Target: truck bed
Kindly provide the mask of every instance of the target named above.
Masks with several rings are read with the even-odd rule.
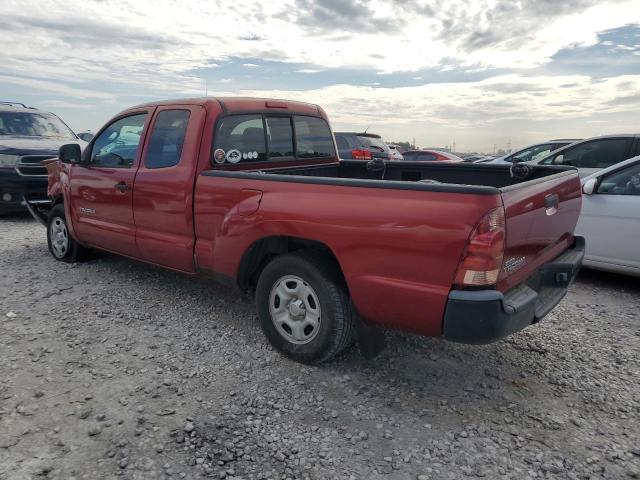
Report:
[[[566,174],[574,170],[572,167],[560,166],[540,166],[534,167],[531,176],[525,180],[514,178],[510,175],[510,165],[484,165],[457,163],[435,162],[387,162],[385,170],[381,171],[372,171],[367,169],[366,162],[358,161],[342,161],[338,164],[322,165],[317,166],[285,168],[270,170],[263,172],[273,175],[292,175],[306,177],[317,177],[347,180],[367,180],[391,182],[418,182],[430,184],[436,189],[453,189],[458,192],[466,187],[489,187],[487,192],[495,193],[496,188],[503,190],[525,183],[547,180],[550,175]],[[474,188],[469,190],[478,194],[478,189]],[[396,188],[401,186],[396,184]]]
[[[309,239],[328,246],[339,261],[355,304],[364,318],[396,328],[408,329],[428,335],[440,335],[447,296],[454,285],[454,278],[469,235],[482,217],[495,208],[504,207],[506,224],[505,267],[494,288],[500,292],[506,292],[526,280],[546,262],[556,257],[573,244],[573,233],[581,205],[579,176],[572,167],[536,167],[525,181],[510,177],[509,166],[396,162],[387,163],[385,173],[368,170],[365,162],[342,161],[320,165],[247,171],[215,169],[204,171],[196,183],[196,254],[200,267],[234,278],[240,264],[239,256],[220,252],[244,251],[256,241],[287,230],[294,237]],[[557,206],[556,212],[549,211],[546,204],[551,198]]]

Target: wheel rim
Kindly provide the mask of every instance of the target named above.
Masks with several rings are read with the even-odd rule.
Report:
[[[269,308],[272,321],[279,333],[288,341],[295,344],[305,344],[310,342],[318,335],[321,319],[321,309],[317,294],[309,284],[301,278],[293,275],[287,275],[277,280],[271,290],[269,300]]]
[[[52,219],[49,230],[52,252],[56,258],[63,258],[68,253],[69,247],[69,237],[67,228],[64,220],[59,217],[56,217]]]

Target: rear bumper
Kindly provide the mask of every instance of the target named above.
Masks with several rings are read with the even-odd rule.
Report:
[[[14,169],[0,168],[0,211],[5,213],[17,211],[26,211],[24,203],[24,197],[35,200],[47,200],[47,189],[48,181],[47,177],[35,176],[21,176]]]
[[[463,291],[450,291],[444,318],[443,335],[447,340],[472,344],[486,344],[497,340],[539,321],[551,311],[565,295],[581,267],[585,251],[585,241],[583,237],[575,237],[575,244],[553,260],[545,264],[533,275],[524,282],[504,294],[495,290]]]

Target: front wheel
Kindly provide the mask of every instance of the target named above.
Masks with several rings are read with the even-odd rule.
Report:
[[[256,300],[259,319],[264,333],[275,348],[294,360],[308,364],[319,364],[332,358],[343,350],[353,341],[353,321],[349,298],[343,280],[331,259],[314,252],[301,252],[277,257],[265,267],[259,278],[256,290]]]
[[[47,228],[47,238],[49,251],[56,260],[71,263],[85,260],[87,256],[87,250],[73,239],[68,226],[63,204],[57,204],[50,212]]]

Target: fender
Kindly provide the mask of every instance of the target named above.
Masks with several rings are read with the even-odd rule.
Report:
[[[73,217],[71,209],[70,192],[70,173],[71,165],[63,163],[57,158],[43,161],[48,173],[48,195],[53,201],[52,206],[56,204],[56,199],[62,199],[65,211],[68,227],[72,236],[78,241],[78,238],[73,226]]]

